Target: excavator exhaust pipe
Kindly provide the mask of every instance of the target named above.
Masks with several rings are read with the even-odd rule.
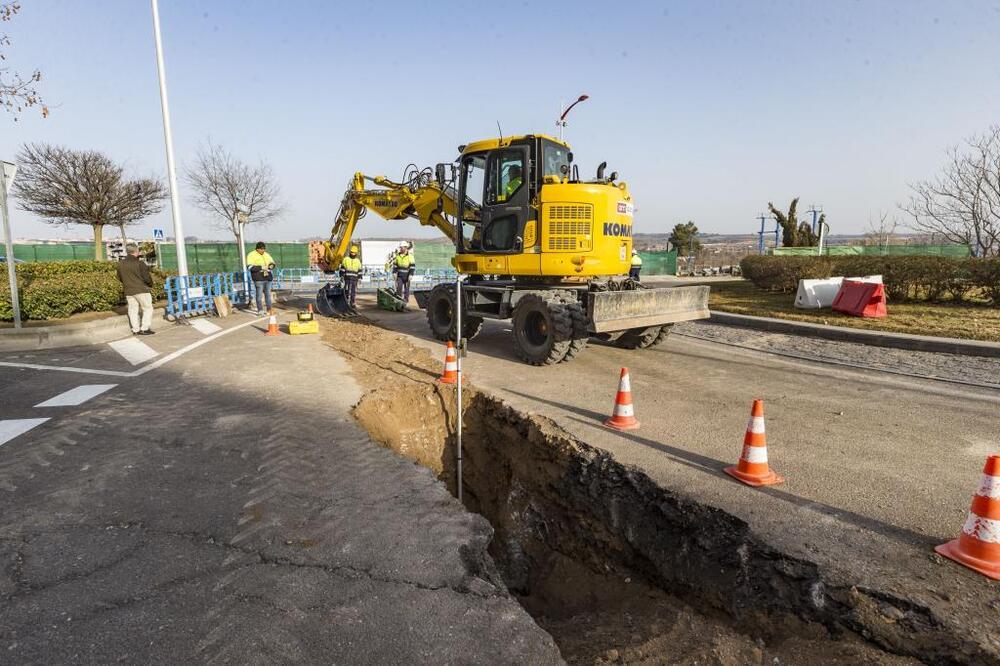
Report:
[[[334,317],[348,317],[357,313],[349,306],[344,289],[339,284],[329,283],[318,291],[315,299],[317,312],[325,316]]]

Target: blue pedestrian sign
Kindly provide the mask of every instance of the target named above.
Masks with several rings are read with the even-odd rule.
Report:
[[[163,241],[164,239],[164,233],[163,229],[154,229],[154,240],[157,241]]]

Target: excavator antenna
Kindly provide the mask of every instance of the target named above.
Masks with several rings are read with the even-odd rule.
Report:
[[[502,131],[499,120],[497,120],[497,124],[499,136],[499,143],[502,145],[503,138]]]

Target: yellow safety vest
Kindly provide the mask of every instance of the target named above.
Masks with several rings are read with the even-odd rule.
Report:
[[[515,178],[508,183],[505,189],[505,193],[506,197],[511,196],[518,188],[522,182],[522,178]]]
[[[270,265],[275,263],[272,257],[265,251],[263,254],[255,250],[249,253],[246,258],[246,262],[248,266],[260,266],[265,269]]]
[[[413,264],[413,257],[408,254],[406,255],[397,255],[395,259],[395,265],[397,269],[402,270],[406,270],[410,269]]]
[[[352,257],[348,256],[343,259],[342,263],[342,267],[349,271],[356,272],[361,270],[362,264],[360,258],[356,257]]]
[[[642,261],[641,257],[637,254],[631,256],[631,266],[640,266],[642,265]]]

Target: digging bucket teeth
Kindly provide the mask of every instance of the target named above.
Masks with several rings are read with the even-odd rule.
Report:
[[[334,317],[345,317],[354,315],[355,313],[349,306],[344,290],[340,286],[331,283],[326,285],[317,292],[315,300],[316,302],[316,311],[325,316]]]

